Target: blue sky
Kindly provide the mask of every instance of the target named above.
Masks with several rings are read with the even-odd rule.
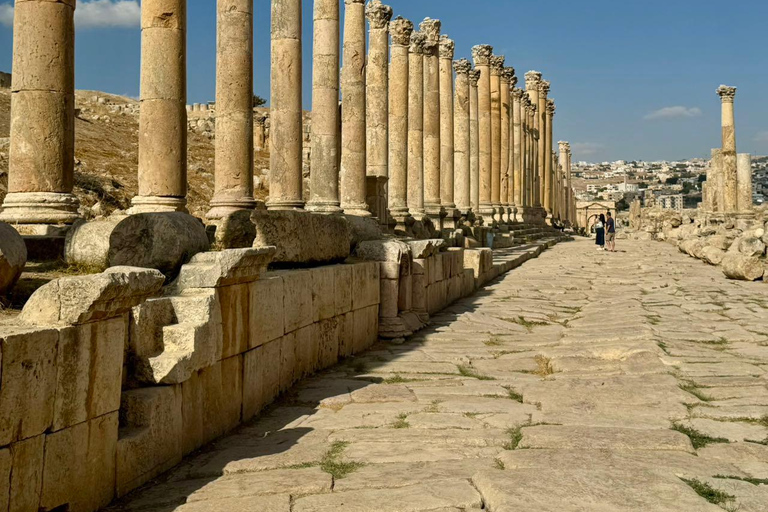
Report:
[[[457,41],[457,58],[469,57],[472,44],[491,43],[521,75],[532,68],[541,71],[552,83],[552,97],[556,100],[555,139],[570,140],[577,160],[674,159],[709,155],[709,148],[719,146],[719,100],[714,91],[722,83],[739,87],[736,102],[738,150],[768,155],[768,58],[766,32],[768,2],[763,0],[556,0],[528,2],[511,0],[389,0],[395,13],[418,22],[426,16],[442,19],[444,32]],[[135,0],[79,0],[76,52],[76,87],[139,96],[140,37]],[[215,86],[215,0],[189,0],[188,71],[188,102],[213,101]],[[255,93],[269,97],[269,0],[255,0]],[[12,32],[8,22],[12,15],[10,0],[0,0],[0,71],[11,68]],[[305,108],[311,108],[311,36],[312,0],[304,0],[304,30]]]

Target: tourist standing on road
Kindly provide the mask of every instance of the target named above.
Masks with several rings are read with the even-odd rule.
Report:
[[[600,214],[599,218],[595,225],[596,239],[596,244],[598,247],[597,251],[601,251],[605,250],[605,226],[606,220],[604,215]]]
[[[607,212],[606,231],[606,241],[607,249],[611,252],[615,252],[615,238],[616,232],[615,225],[615,221],[612,217],[611,211]]]

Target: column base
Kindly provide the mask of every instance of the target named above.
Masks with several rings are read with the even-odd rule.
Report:
[[[447,214],[446,210],[440,205],[435,204],[429,205],[425,205],[426,214],[432,222],[436,231],[439,233],[441,233],[443,229],[443,221]]]
[[[131,215],[145,213],[150,213],[187,212],[186,206],[187,202],[185,197],[148,196],[135,196],[131,202],[132,206],[127,213]]]
[[[298,200],[271,200],[266,203],[267,210],[284,211],[289,211],[304,210],[305,202]]]
[[[210,203],[211,208],[206,214],[206,219],[211,220],[218,220],[226,217],[236,212],[244,210],[251,210],[255,209],[257,205],[257,201],[252,198],[244,197],[237,199],[218,199],[214,196]]]
[[[353,203],[351,204],[341,205],[344,214],[362,217],[372,217],[373,215],[368,209],[367,203],[361,203],[357,204]]]
[[[12,224],[25,225],[70,225],[80,218],[78,210],[80,205],[78,199],[72,193],[40,192],[10,192],[5,197],[0,214],[0,221]]]
[[[340,206],[340,203],[336,201],[311,201],[306,204],[306,210],[310,212],[315,213],[330,215],[339,215],[343,213],[343,211]]]
[[[391,219],[393,219],[395,223],[393,230],[395,234],[408,236],[412,235],[412,228],[416,220],[411,215],[407,208],[401,209],[390,210],[389,214]]]

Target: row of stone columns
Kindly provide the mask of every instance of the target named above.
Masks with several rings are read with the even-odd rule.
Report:
[[[367,177],[388,181],[387,206],[400,229],[407,230],[415,222],[428,222],[437,228],[477,215],[488,224],[515,221],[518,207],[528,220],[541,219],[542,198],[551,214],[555,209],[553,197],[552,120],[555,105],[546,98],[550,87],[537,71],[526,74],[526,92],[516,88],[515,72],[486,44],[471,48],[475,68],[465,59],[454,62],[454,42],[441,32],[441,22],[427,17],[416,32],[410,20],[392,19],[392,9],[377,0],[344,0],[343,63],[340,67],[341,14],[338,0],[314,0],[311,161],[312,165],[308,210],[321,213],[371,216]],[[77,201],[72,194],[74,139],[74,1],[29,0],[18,3],[15,20],[13,107],[9,193],[0,218],[23,224],[67,224],[77,219]],[[142,4],[141,105],[139,139],[139,194],[132,200],[132,212],[185,211],[187,190],[186,53],[186,0],[145,0]],[[208,219],[218,219],[238,210],[254,208],[253,189],[254,122],[253,113],[253,0],[217,0],[217,91],[215,188]],[[266,207],[271,210],[303,210],[302,147],[302,0],[272,0],[270,124],[270,194]],[[370,28],[366,52],[366,17]],[[36,30],[43,22],[49,31]]]

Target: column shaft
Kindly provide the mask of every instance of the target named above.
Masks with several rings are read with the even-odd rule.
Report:
[[[479,151],[479,212],[488,222],[492,222],[493,208],[491,192],[492,170],[492,143],[491,102],[491,89],[490,60],[493,49],[488,45],[479,45],[472,48],[476,68],[480,73],[478,84],[478,129]]]
[[[410,40],[414,25],[408,20],[399,17],[390,23],[390,31],[392,39],[389,86],[389,205],[390,213],[398,223],[398,229],[405,230],[405,219],[410,215],[408,208],[408,156],[409,150],[408,141],[409,115],[409,52]]]
[[[490,75],[491,122],[491,202],[495,211],[494,215],[494,219],[498,221],[502,221],[501,214],[500,188],[501,180],[502,144],[501,74],[504,66],[504,56],[491,56]]]
[[[502,210],[500,217],[500,221],[509,221],[508,213],[509,203],[509,164],[510,142],[510,105],[509,82],[511,76],[506,67],[502,72],[500,79],[500,187],[500,206]]]
[[[454,180],[455,176],[454,159],[455,146],[454,135],[454,106],[453,59],[455,46],[453,41],[443,35],[440,40],[439,53],[440,140],[441,193],[440,191],[441,205],[448,210],[448,218],[454,218],[456,207],[454,189],[455,185]]]
[[[555,172],[556,174],[556,167],[554,163],[553,142],[553,119],[555,111],[555,104],[551,99],[547,99],[545,110],[546,127],[544,135],[545,139],[544,145],[545,149],[545,173],[545,202],[548,206],[549,211],[552,216],[555,216],[557,206],[556,201],[557,196],[555,191],[556,185]]]
[[[751,156],[748,152],[737,155],[737,171],[738,193],[738,211],[742,213],[750,212],[753,208],[753,194],[752,171]]]
[[[409,87],[408,120],[408,206],[410,213],[421,221],[425,213],[424,206],[424,139],[423,134],[424,112],[424,60],[423,56],[425,39],[424,33],[414,31],[411,36],[411,41],[409,57],[409,74],[408,81]]]
[[[456,75],[454,111],[454,134],[455,150],[454,154],[455,184],[454,190],[458,209],[465,216],[471,208],[471,179],[470,175],[471,163],[471,110],[469,74],[471,70],[471,63],[464,58],[453,63]]]
[[[513,156],[512,160],[514,199],[512,203],[516,208],[523,207],[523,193],[522,188],[523,184],[522,173],[522,131],[521,106],[522,90],[515,88],[512,91],[512,114],[513,136]]]
[[[440,21],[427,18],[420,24],[420,28],[426,37],[424,56],[423,84],[424,90],[424,119],[423,126],[424,148],[424,201],[426,211],[437,227],[440,223],[440,219],[443,213],[441,206],[441,178],[440,167],[441,163],[440,94],[439,65],[439,53]]]
[[[726,213],[732,213],[738,210],[737,158],[736,149],[735,125],[734,114],[734,100],[736,91],[736,87],[721,86],[717,91],[721,99],[722,121],[722,153],[723,199],[722,211]]]
[[[366,16],[369,22],[369,50],[366,71],[366,80],[367,166],[367,174],[371,176],[388,177],[388,75],[389,57],[389,44],[388,25],[392,15],[392,8],[382,4],[380,0],[372,0],[366,8]]]
[[[479,101],[478,84],[480,76],[480,70],[475,69],[469,72],[470,94],[470,203],[471,207],[474,212],[479,212],[480,206],[480,172],[479,153],[480,149],[479,132]]]

